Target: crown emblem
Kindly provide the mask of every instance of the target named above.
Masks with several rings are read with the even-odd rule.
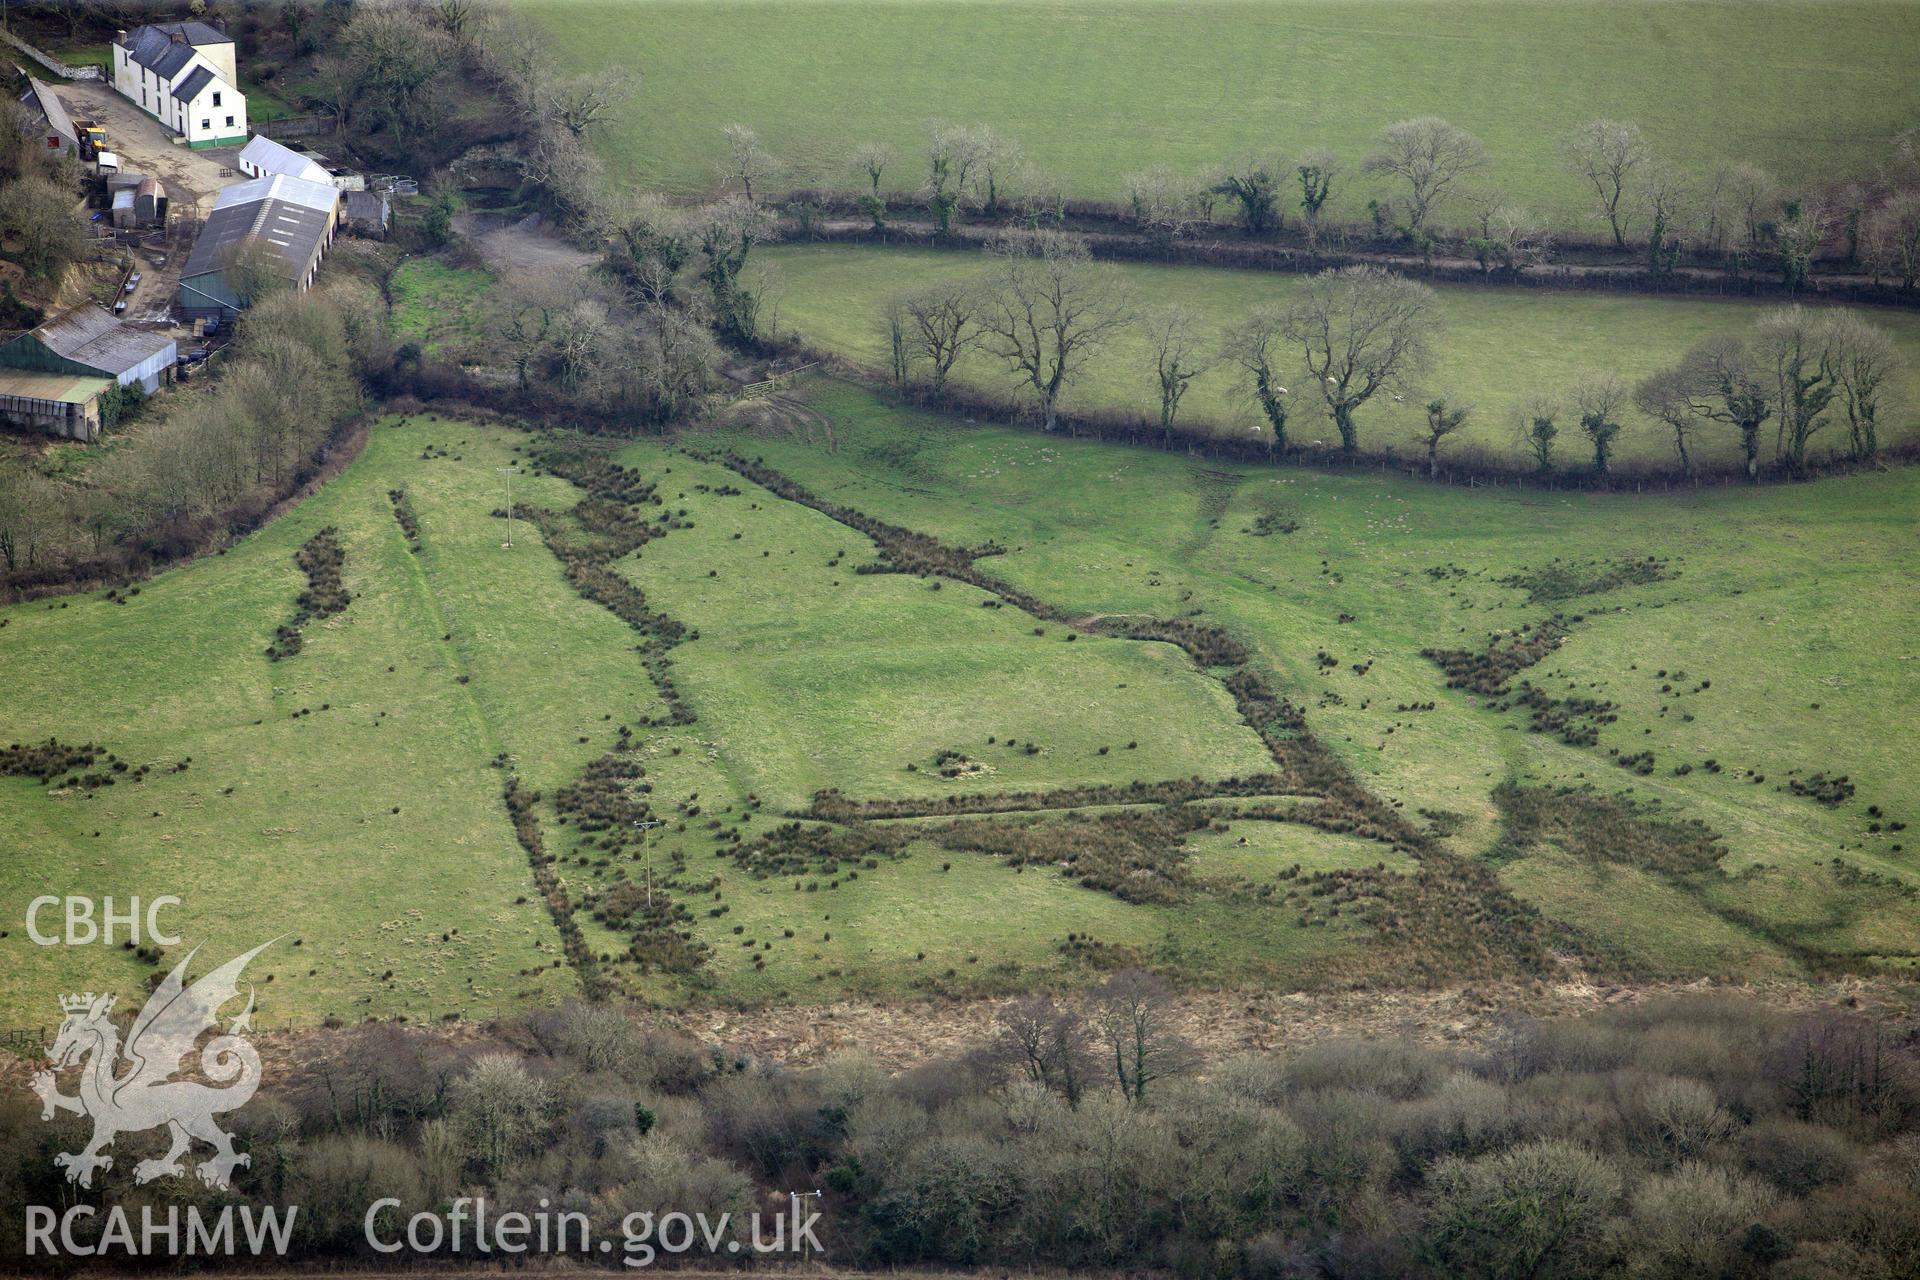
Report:
[[[80,1013],[88,1011],[91,1007],[95,999],[95,993],[88,992],[80,995],[67,995],[60,997],[60,1004],[64,1012],[71,1013]]]

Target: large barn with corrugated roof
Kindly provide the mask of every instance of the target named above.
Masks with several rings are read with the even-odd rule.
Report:
[[[231,319],[247,306],[249,285],[236,270],[237,265],[257,266],[299,291],[311,287],[324,254],[333,241],[338,222],[341,192],[332,186],[276,173],[222,189],[181,274],[179,298],[181,312],[190,319]]]
[[[129,325],[95,305],[83,305],[55,315],[34,328],[0,340],[0,368],[111,379],[123,387],[137,383],[149,394],[171,379],[177,356],[177,343],[166,335]]]

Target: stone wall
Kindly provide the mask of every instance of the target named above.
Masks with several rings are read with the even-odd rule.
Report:
[[[104,81],[105,75],[100,67],[94,66],[70,66],[47,54],[7,31],[0,30],[0,41],[12,47],[52,73],[69,80]]]

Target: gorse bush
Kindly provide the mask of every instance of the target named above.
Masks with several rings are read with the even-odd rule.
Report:
[[[304,645],[304,628],[309,622],[322,620],[345,610],[351,598],[341,581],[346,554],[338,539],[338,530],[330,526],[312,536],[295,554],[295,561],[307,576],[308,586],[296,599],[296,608],[291,618],[276,629],[274,640],[265,651],[270,660],[278,661],[299,653]]]

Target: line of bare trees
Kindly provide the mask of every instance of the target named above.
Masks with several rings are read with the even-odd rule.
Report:
[[[1512,428],[1519,445],[1541,471],[1552,471],[1562,422],[1576,425],[1590,452],[1592,473],[1605,476],[1631,406],[1668,437],[1683,475],[1691,481],[1696,475],[1695,441],[1700,431],[1717,430],[1736,433],[1747,478],[1759,479],[1766,426],[1773,423],[1772,462],[1797,478],[1808,474],[1810,445],[1820,432],[1845,428],[1844,454],[1855,461],[1871,461],[1881,453],[1880,425],[1886,420],[1892,384],[1900,368],[1899,350],[1888,334],[1852,309],[1815,309],[1794,305],[1769,310],[1744,334],[1715,335],[1692,346],[1673,364],[1631,386],[1611,371],[1587,374],[1564,395],[1543,389],[1525,395],[1512,414]]]
[[[998,241],[987,269],[972,279],[939,281],[889,298],[879,319],[891,381],[903,390],[920,378],[935,400],[946,396],[955,367],[971,351],[999,360],[1049,432],[1060,424],[1060,399],[1115,334],[1131,329],[1144,339],[1163,444],[1173,445],[1182,404],[1192,383],[1218,366],[1230,370],[1259,416],[1256,432],[1270,455],[1310,442],[1298,439],[1300,413],[1331,424],[1344,454],[1359,452],[1363,410],[1380,399],[1425,405],[1419,438],[1429,474],[1439,474],[1442,449],[1470,424],[1475,407],[1430,384],[1442,315],[1433,289],[1374,266],[1322,271],[1288,303],[1259,305],[1228,326],[1217,343],[1204,341],[1196,314],[1185,306],[1135,308],[1109,267],[1094,263],[1074,238],[1050,231]],[[1892,337],[1852,308],[1813,309],[1795,304],[1766,311],[1745,335],[1719,335],[1699,342],[1672,365],[1634,385],[1612,371],[1595,370],[1565,389],[1537,389],[1522,396],[1510,415],[1514,443],[1542,474],[1559,468],[1564,434],[1579,432],[1592,476],[1608,476],[1624,432],[1639,428],[1630,410],[1667,434],[1685,479],[1697,477],[1696,439],[1703,430],[1736,431],[1748,477],[1759,478],[1765,425],[1775,425],[1772,461],[1796,477],[1808,473],[1810,446],[1822,431],[1845,429],[1845,455],[1866,462],[1878,456],[1901,361]]]
[[[1428,287],[1371,266],[1331,270],[1314,277],[1290,305],[1259,307],[1229,329],[1217,348],[1201,339],[1195,314],[1183,306],[1135,310],[1110,267],[1093,263],[1077,240],[1057,232],[1047,231],[998,241],[987,269],[973,280],[939,282],[889,299],[881,318],[891,377],[902,388],[925,366],[931,395],[942,396],[961,356],[975,349],[1002,361],[1049,431],[1058,427],[1060,398],[1114,334],[1133,326],[1143,335],[1151,357],[1163,440],[1173,442],[1181,405],[1192,383],[1219,363],[1238,368],[1263,415],[1269,452],[1287,450],[1294,393],[1284,384],[1293,369],[1303,374],[1349,453],[1359,448],[1359,410],[1381,393],[1398,399],[1431,364],[1439,317],[1437,297]]]
[[[1324,146],[1293,156],[1255,152],[1192,173],[1155,165],[1125,175],[1118,216],[1164,246],[1233,223],[1253,238],[1286,231],[1291,217],[1309,248],[1347,251],[1357,239],[1404,245],[1430,258],[1445,238],[1487,272],[1515,272],[1550,261],[1556,250],[1555,230],[1541,214],[1513,197],[1494,179],[1492,155],[1474,134],[1436,115],[1399,121],[1382,129],[1372,150],[1355,163]],[[1621,251],[1638,246],[1648,274],[1670,276],[1687,257],[1735,272],[1772,262],[1789,288],[1804,285],[1816,256],[1831,247],[1848,267],[1911,290],[1920,279],[1920,130],[1897,137],[1875,178],[1826,190],[1787,183],[1752,162],[1726,163],[1705,174],[1687,174],[1657,154],[1636,124],[1596,118],[1577,126],[1560,141],[1561,162],[1589,196],[1588,216]],[[919,156],[903,157],[882,143],[859,144],[849,156],[857,206],[880,232],[905,181],[942,236],[966,213],[1037,228],[1063,225],[1069,205],[1061,182],[1029,162],[1018,143],[985,124],[965,126],[931,119]],[[745,126],[731,127],[723,177],[749,197],[763,192],[780,167]],[[1330,206],[1366,193],[1367,222],[1358,227],[1333,223]],[[818,216],[811,205],[791,206],[794,216]]]

